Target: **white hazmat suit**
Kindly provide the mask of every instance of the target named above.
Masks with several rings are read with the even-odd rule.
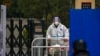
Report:
[[[63,24],[59,23],[58,27],[56,28],[54,24],[54,23],[50,25],[47,31],[47,33],[46,37],[50,39],[51,38],[53,38],[53,40],[57,40],[57,42],[60,42],[58,40],[63,40],[60,38],[64,38],[68,40],[69,40],[69,31]],[[55,45],[57,43],[52,43],[53,41],[52,42],[51,40],[51,45]],[[62,45],[64,43],[58,43],[61,44]],[[57,39],[57,38],[58,38],[59,39]]]
[[[69,40],[69,31],[68,28],[66,28],[63,24],[59,23],[59,24],[56,28],[54,23],[52,23],[49,27],[46,34],[46,37],[50,39],[50,46],[56,46],[56,44],[59,44],[61,46],[70,45],[68,44],[69,42],[70,41],[66,42],[64,42],[64,39]],[[50,48],[53,50],[49,51],[52,55],[52,51],[54,50],[55,52],[55,48],[53,49],[54,48]],[[62,40],[62,38],[63,38],[63,39]]]

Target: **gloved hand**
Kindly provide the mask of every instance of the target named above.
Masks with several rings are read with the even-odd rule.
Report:
[[[61,40],[65,41],[63,42],[68,42],[70,40],[66,38]]]
[[[60,47],[59,49],[60,45],[56,44],[57,45],[52,45],[50,49],[49,48],[49,53],[52,55],[54,55],[54,53],[57,53],[55,52],[60,51]]]
[[[50,42],[51,40],[51,38],[48,38],[47,41]]]

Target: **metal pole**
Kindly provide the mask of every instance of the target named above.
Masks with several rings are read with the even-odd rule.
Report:
[[[42,29],[43,37],[47,36],[46,35],[45,31],[45,27],[43,26],[47,26],[45,24],[45,19],[42,19],[41,21],[42,25]],[[45,42],[46,44],[46,42],[45,38],[44,40],[43,38],[43,46],[46,46]],[[46,48],[43,48],[43,55],[41,56],[44,56],[44,51],[45,53]]]
[[[29,19],[27,20],[28,26],[28,34],[29,32],[28,37],[28,44],[27,42],[28,46],[28,56],[30,56],[30,20]],[[33,49],[33,48],[32,47],[32,49]],[[32,56],[33,56],[33,55],[32,54]]]
[[[13,56],[13,48],[14,44],[13,46],[13,41],[14,33],[13,35],[14,31],[14,22],[11,18],[10,23],[11,27],[10,25],[11,29],[10,28],[11,33],[11,39],[10,44],[11,42],[10,46],[11,46],[10,56]]]
[[[31,17],[28,21],[29,31],[28,29],[29,34],[28,38],[29,36],[29,42],[28,40],[29,44],[29,56],[31,56],[31,49],[30,51],[31,47],[32,40],[34,39],[34,35],[33,37],[35,31],[34,20],[32,20]]]
[[[40,48],[39,47],[38,54],[40,56],[41,56],[40,52]]]
[[[36,31],[34,29],[36,28],[32,26],[35,24],[33,24],[34,22],[35,21],[31,19],[30,22],[30,42],[31,40],[30,45],[30,49],[31,47],[31,43],[34,38],[33,34],[34,35],[33,31],[34,32]]]
[[[19,56],[22,56],[22,19],[19,19],[19,48],[20,52],[19,50]]]

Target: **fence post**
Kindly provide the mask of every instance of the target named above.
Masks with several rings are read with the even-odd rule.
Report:
[[[28,25],[28,29],[27,29],[29,34],[28,35],[28,56],[30,56],[30,38],[29,40],[30,36],[30,29],[29,31],[30,27],[29,21],[30,23],[29,18],[27,21]]]
[[[11,42],[10,46],[11,46],[10,56],[13,56],[13,51],[14,43],[13,45],[14,40],[13,42],[14,32],[14,21],[11,17],[10,22],[11,27],[10,25],[11,28],[10,30],[11,32],[11,37],[10,35],[11,38],[10,44]]]
[[[19,22],[19,48],[20,52],[19,50],[19,56],[22,56],[22,19],[20,17]]]
[[[46,30],[45,32],[46,28],[45,20],[43,20],[45,19],[41,20],[42,25],[42,29],[43,37],[46,37]],[[44,28],[44,26],[45,26],[45,27]]]
[[[29,36],[28,44],[29,42],[28,47],[29,55],[27,56],[31,56],[31,43],[34,38],[34,36],[33,36],[35,31],[34,24],[34,20],[30,18],[28,21],[28,25],[29,27],[28,31],[29,33],[28,38]]]
[[[31,50],[31,45],[33,38],[34,40],[34,36],[33,36],[35,31],[34,20],[31,19],[30,22],[30,34],[31,32],[30,37],[30,48]],[[29,53],[31,54],[31,52]],[[30,56],[31,56],[32,55],[30,55]]]
[[[42,29],[43,37],[46,37],[46,31],[45,33],[46,27],[45,23],[46,23],[44,19],[42,21],[41,19]],[[47,41],[44,39],[43,40],[43,46],[46,46],[45,42]],[[43,55],[41,56],[44,56],[45,48],[43,48]],[[44,28],[44,26],[45,26],[45,27]]]
[[[34,20],[31,19],[30,22],[30,42],[31,40],[30,45],[30,49],[31,47],[31,43],[34,38],[33,34],[34,36],[34,26],[33,28],[34,24]]]

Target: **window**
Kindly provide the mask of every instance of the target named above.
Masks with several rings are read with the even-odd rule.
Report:
[[[82,5],[82,9],[91,9],[91,2],[83,2]]]

